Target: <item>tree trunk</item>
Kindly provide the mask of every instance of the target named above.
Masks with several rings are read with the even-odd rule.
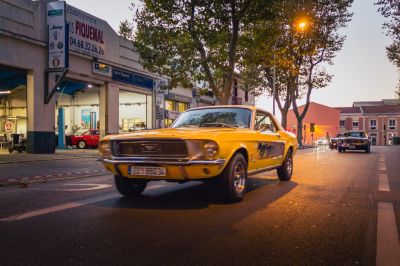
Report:
[[[281,120],[281,124],[284,129],[287,130],[287,115],[288,111],[286,108],[285,110],[281,109],[280,112],[281,110],[281,116],[282,114]]]
[[[220,105],[227,105],[229,104],[230,94],[230,90],[229,92],[227,91],[223,91],[219,93],[217,98],[219,106]]]
[[[303,118],[301,117],[297,117],[297,139],[300,147],[303,146],[303,123],[302,125]]]

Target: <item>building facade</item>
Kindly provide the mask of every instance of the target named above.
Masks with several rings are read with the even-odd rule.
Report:
[[[311,102],[309,106],[308,112],[303,120],[303,144],[313,144],[317,140],[328,136],[332,137],[337,135],[339,131],[339,121],[340,111],[330,107],[315,102]],[[297,120],[294,112],[291,108],[288,113],[287,120],[287,130],[297,134]],[[298,107],[300,114],[304,109],[304,105]]]
[[[101,136],[138,130],[169,126],[182,111],[193,107],[216,104],[217,100],[213,95],[198,95],[195,90],[175,88],[167,92],[160,90],[161,84],[167,82],[167,78],[150,72],[143,68],[132,42],[122,38],[102,19],[67,4],[63,1],[40,0],[36,1],[18,0],[0,0],[0,142],[6,142],[16,133],[27,140],[28,153],[51,153],[55,151],[57,136],[79,134],[90,129],[99,129]],[[246,102],[254,104],[254,97]],[[59,145],[65,138],[60,137]],[[240,90],[235,97],[240,97]]]
[[[373,145],[390,145],[393,141],[393,137],[397,137],[400,136],[400,105],[398,100],[390,99],[391,100],[386,100],[371,102],[355,102],[352,107],[345,107],[337,108],[340,112],[340,122],[339,126],[342,133],[352,130],[364,130],[371,138]]]

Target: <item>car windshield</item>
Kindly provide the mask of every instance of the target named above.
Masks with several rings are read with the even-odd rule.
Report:
[[[244,108],[228,108],[214,108],[200,109],[190,110],[185,112],[181,114],[177,120],[172,124],[171,128],[188,127],[221,127],[244,128],[249,128],[251,119],[251,110]]]
[[[347,137],[365,137],[365,133],[363,132],[347,132],[349,133],[345,133],[344,136]]]

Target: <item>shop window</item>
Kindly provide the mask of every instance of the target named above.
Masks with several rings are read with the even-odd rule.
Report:
[[[170,100],[166,100],[165,103],[165,109],[168,110],[173,111],[175,109],[174,106],[174,101]]]
[[[187,103],[179,102],[178,103],[178,110],[179,112],[183,112],[187,110],[188,109],[188,105]]]
[[[391,120],[393,119],[389,120],[389,129],[396,129],[396,120]]]
[[[370,120],[370,129],[377,129],[376,124],[376,120]]]
[[[164,120],[165,122],[165,127],[170,127],[174,120],[170,119],[166,119]]]

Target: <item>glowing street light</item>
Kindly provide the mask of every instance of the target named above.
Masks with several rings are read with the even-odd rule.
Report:
[[[275,84],[276,76],[276,67],[275,63],[276,57],[276,47],[278,40],[284,35],[282,34],[275,40],[273,48],[273,58],[274,62],[273,69],[273,88],[272,92],[273,104],[273,114],[275,117],[275,106],[276,88]],[[304,32],[306,29],[309,23],[307,22],[309,21],[304,18],[293,25],[296,27],[293,27],[299,31]]]

